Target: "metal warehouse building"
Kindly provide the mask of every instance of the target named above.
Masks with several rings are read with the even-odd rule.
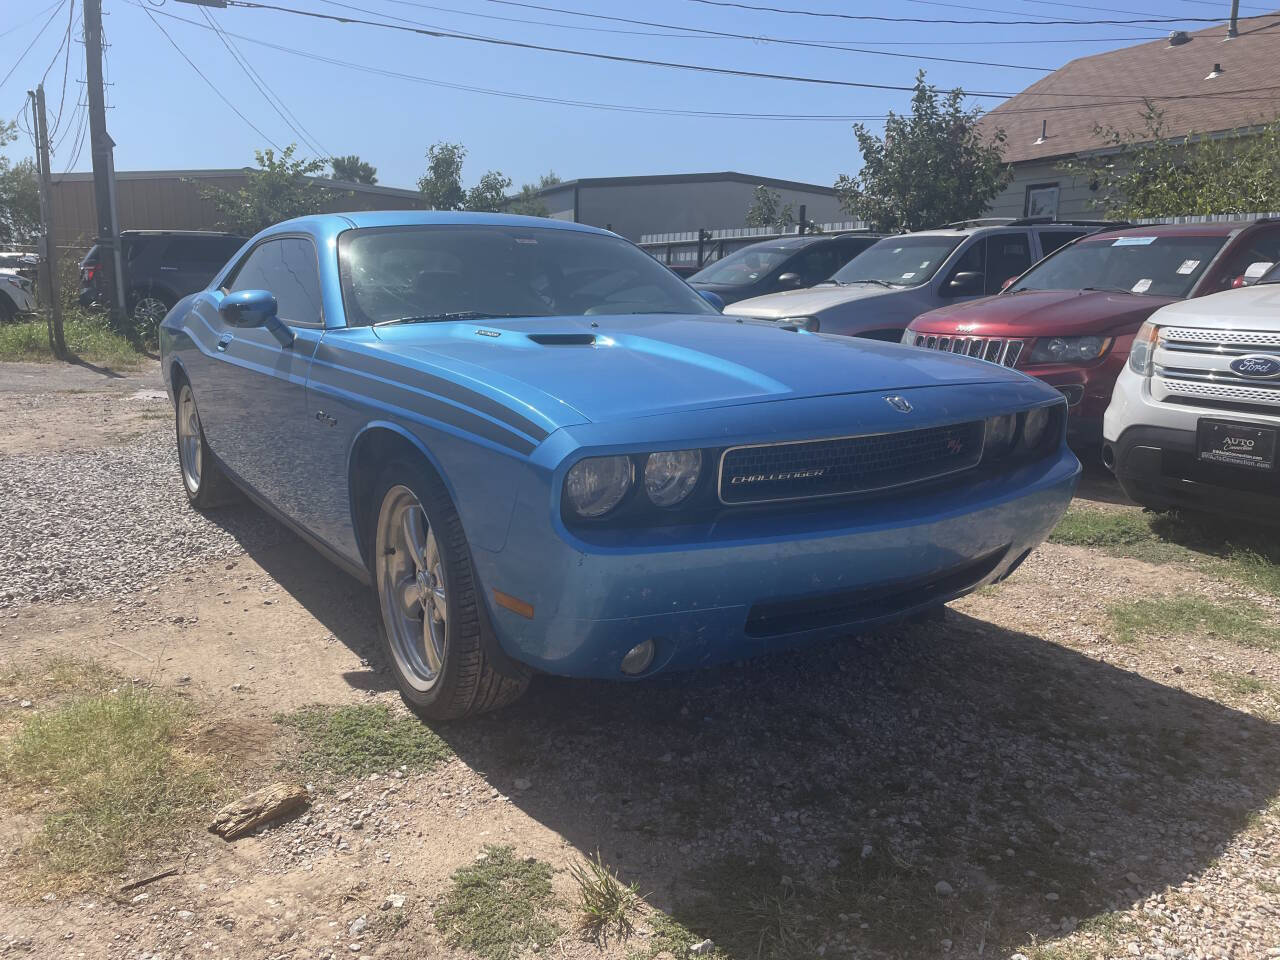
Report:
[[[217,229],[217,211],[201,195],[200,186],[234,190],[246,183],[246,171],[239,169],[147,171],[117,172],[117,204],[120,229]],[[97,230],[92,173],[67,173],[53,178],[54,228],[60,246],[88,246]],[[424,205],[420,191],[313,178],[314,182],[332,192],[332,201],[326,206],[329,211],[354,210],[422,209]]]

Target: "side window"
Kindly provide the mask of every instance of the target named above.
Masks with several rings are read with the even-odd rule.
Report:
[[[1039,233],[1042,256],[1046,256],[1078,237],[1085,235],[1086,231],[1044,230]]]
[[[227,290],[233,292],[249,289],[267,290],[277,298],[279,318],[285,322],[314,324],[322,321],[320,286],[314,245],[309,239],[288,237],[275,240],[269,240],[255,247],[238,269]]]
[[[799,274],[806,285],[812,285],[827,279],[845,263],[835,245],[824,243],[806,251],[796,258],[788,269]]]
[[[1220,285],[1227,288],[1254,263],[1268,262],[1273,263],[1280,262],[1280,229],[1273,228],[1259,231],[1239,245],[1235,251],[1228,255],[1220,271]]]
[[[1031,264],[1029,237],[1024,231],[1019,233],[1000,234],[988,238],[987,246],[986,294],[998,293],[1005,281],[1024,272]]]
[[[841,265],[847,264],[876,241],[869,238],[857,238],[837,241],[838,258]]]
[[[954,265],[947,277],[948,282],[955,280],[956,276],[961,273],[983,273],[985,264],[985,245],[981,240],[971,244],[968,249],[963,252]]]

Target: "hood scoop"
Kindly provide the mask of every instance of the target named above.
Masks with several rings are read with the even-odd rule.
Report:
[[[594,334],[584,333],[551,333],[539,334],[535,333],[527,336],[532,341],[543,346],[594,346],[598,339]]]

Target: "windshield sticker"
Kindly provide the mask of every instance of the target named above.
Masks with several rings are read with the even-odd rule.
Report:
[[[904,248],[900,247],[893,249],[892,253],[896,255],[896,254],[901,253]]]
[[[927,269],[930,263],[930,260],[926,260],[921,263],[918,269],[921,270]]]
[[[1181,275],[1188,275],[1195,271],[1201,261],[1199,260],[1184,260],[1178,268],[1176,272]]]
[[[1112,246],[1120,246],[1149,245],[1155,241],[1157,237],[1121,237],[1113,241]]]
[[[900,279],[907,280],[913,278],[917,273],[914,271],[910,271],[902,274]]]
[[[1144,278],[1136,282],[1131,289],[1131,292],[1138,294],[1145,293],[1152,285],[1152,279]]]

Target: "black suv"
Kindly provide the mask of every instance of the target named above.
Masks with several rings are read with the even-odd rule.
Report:
[[[127,308],[139,332],[153,331],[171,307],[181,298],[206,287],[219,270],[247,240],[243,237],[221,232],[199,231],[130,230],[121,232]],[[80,302],[84,307],[105,300],[106,283],[98,270],[107,268],[99,259],[99,247],[94,245],[80,264],[81,281]]]
[[[743,248],[705,267],[688,280],[696,289],[714,292],[727,304],[775,292],[810,287],[825,280],[878,240],[880,235],[860,233],[840,235],[806,234],[763,241]]]

